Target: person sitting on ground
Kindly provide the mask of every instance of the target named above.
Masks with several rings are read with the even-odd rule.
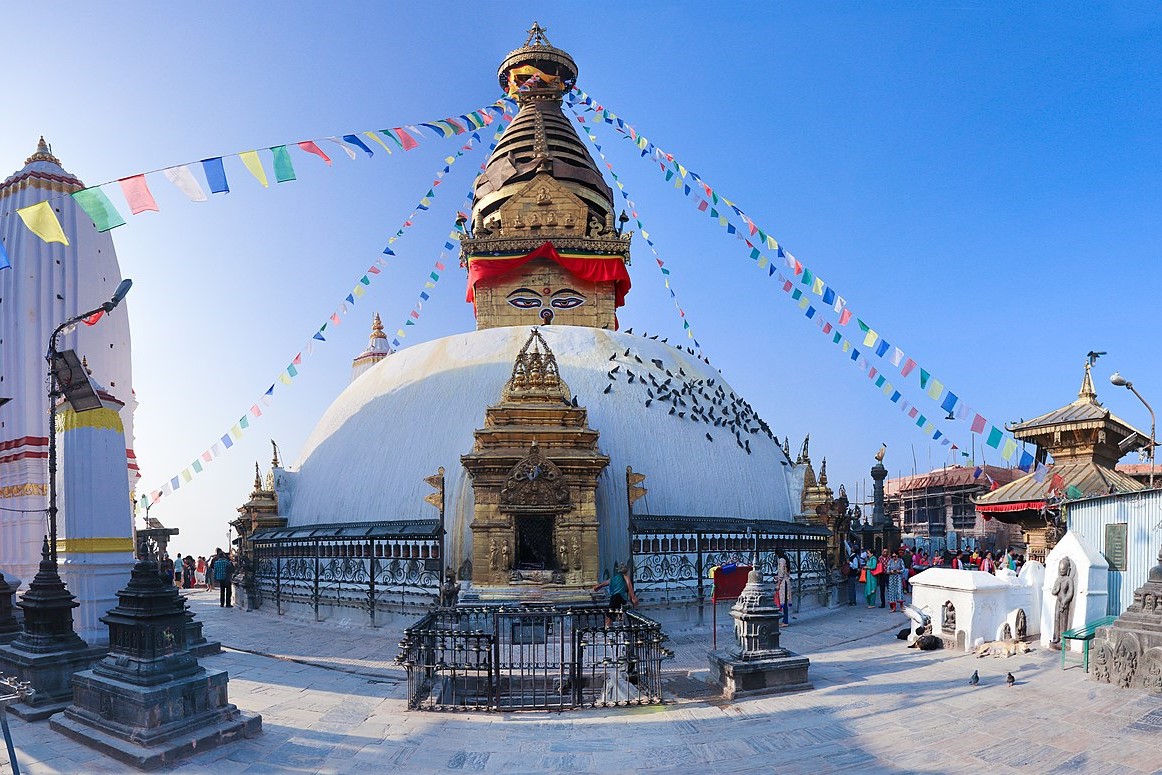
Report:
[[[628,570],[622,568],[621,563],[615,563],[612,576],[593,587],[594,593],[608,586],[610,595],[609,608],[605,617],[605,628],[611,627],[612,618],[616,615],[619,620],[627,601],[635,607],[639,604]]]

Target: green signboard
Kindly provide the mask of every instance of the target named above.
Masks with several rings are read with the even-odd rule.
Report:
[[[1127,566],[1127,523],[1117,523],[1105,525],[1105,534],[1104,553],[1112,570],[1125,571]]]

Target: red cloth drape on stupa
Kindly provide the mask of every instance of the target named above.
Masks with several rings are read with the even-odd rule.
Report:
[[[549,240],[528,255],[503,258],[478,257],[470,260],[466,301],[474,303],[474,289],[478,282],[502,277],[511,273],[531,260],[543,258],[552,260],[576,277],[593,282],[613,281],[614,285],[616,306],[621,307],[631,286],[631,282],[624,261],[617,257],[605,258],[592,258],[580,256],[561,256]]]

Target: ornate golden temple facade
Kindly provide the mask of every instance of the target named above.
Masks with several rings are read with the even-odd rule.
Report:
[[[473,450],[460,459],[471,477],[475,502],[472,529],[474,584],[485,586],[545,586],[586,591],[598,581],[598,521],[596,501],[596,481],[610,460],[597,450],[598,432],[588,427],[586,410],[578,405],[558,372],[556,358],[535,328],[518,356],[499,403],[487,408],[484,428],[476,430]]]

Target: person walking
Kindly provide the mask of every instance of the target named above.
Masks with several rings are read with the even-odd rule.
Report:
[[[889,557],[889,551],[886,546],[881,550],[881,554],[877,561],[876,569],[877,581],[880,602],[879,607],[886,608],[887,576],[887,568]]]
[[[195,569],[195,583],[197,588],[205,588],[207,577],[207,564],[204,556],[199,556],[197,562]]]
[[[861,578],[864,582],[865,600],[866,598],[867,608],[871,609],[875,609],[875,599],[877,591],[877,580],[875,571],[878,565],[878,561],[874,554],[866,550],[863,552],[863,567],[861,571]]]
[[[232,589],[231,578],[233,574],[233,564],[227,556],[218,547],[216,556],[211,567],[213,578],[220,588],[220,607],[232,607]]]
[[[903,611],[903,575],[905,571],[904,562],[898,551],[896,555],[890,556],[886,564],[887,590],[886,597],[891,611],[895,612],[898,606]]]
[[[613,573],[610,578],[594,586],[593,591],[598,591],[608,586],[610,595],[609,609],[605,617],[605,627],[610,628],[615,615],[619,620],[627,602],[636,607],[638,603],[638,599],[634,590],[632,581],[627,568],[623,569],[620,563],[615,563]]]

